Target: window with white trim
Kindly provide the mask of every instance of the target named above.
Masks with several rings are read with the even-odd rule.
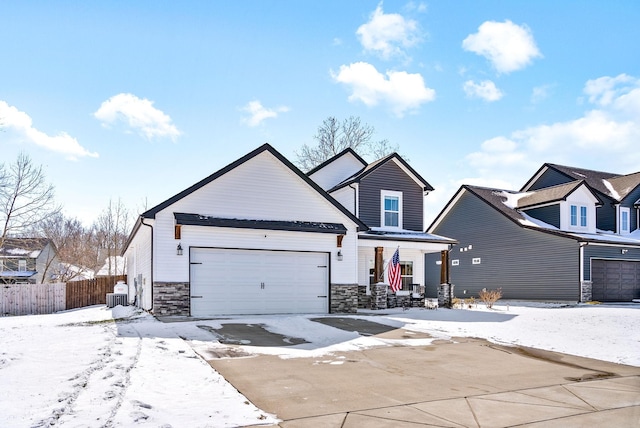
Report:
[[[402,228],[402,192],[381,190],[381,226],[389,228]]]
[[[623,234],[628,234],[630,231],[630,209],[628,208],[620,208],[620,233]]]
[[[588,210],[586,206],[570,205],[570,226],[575,227],[583,228],[587,228],[588,224]]]
[[[18,271],[23,272],[27,270],[26,268],[27,266],[27,261],[23,259],[20,259],[18,263]]]

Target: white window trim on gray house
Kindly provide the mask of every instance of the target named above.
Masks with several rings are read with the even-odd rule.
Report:
[[[403,196],[402,192],[386,190],[382,189],[381,192],[381,226],[386,229],[397,229],[399,230],[403,228]],[[387,222],[387,213],[393,214],[397,214],[397,225],[389,225]],[[397,200],[398,206],[398,211],[387,209],[387,200]]]
[[[630,208],[620,207],[619,210],[619,234],[630,234],[630,215],[631,213]]]

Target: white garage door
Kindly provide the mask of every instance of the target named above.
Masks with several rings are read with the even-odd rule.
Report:
[[[240,250],[197,248],[191,251],[191,279],[191,316],[202,317],[229,314],[323,313],[328,313],[328,257],[327,253],[254,250]]]

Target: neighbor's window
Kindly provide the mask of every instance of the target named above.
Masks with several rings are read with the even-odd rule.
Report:
[[[587,227],[587,207],[585,206],[581,206],[580,209],[580,226],[583,227]]]
[[[381,226],[386,227],[402,228],[402,193],[400,192],[387,191],[381,190],[382,210]]]
[[[25,271],[26,271],[26,260],[22,259],[18,261],[18,270],[22,272]]]
[[[586,229],[588,223],[587,218],[588,212],[586,206],[570,205],[570,225],[576,227],[585,227]]]
[[[630,209],[628,208],[621,208],[621,210],[620,229],[621,233],[629,233],[630,229],[629,221]]]

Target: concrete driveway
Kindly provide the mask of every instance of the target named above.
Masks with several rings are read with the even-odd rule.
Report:
[[[280,428],[304,427],[327,428],[438,426],[443,427],[581,427],[600,426],[633,427],[640,426],[640,368],[538,350],[500,346],[481,340],[462,338],[416,347],[396,346],[333,354],[319,358],[297,358],[283,359],[273,356],[256,356],[249,358],[215,358],[207,361],[255,405],[281,419]],[[400,329],[377,333],[382,337],[400,338],[410,333]]]

